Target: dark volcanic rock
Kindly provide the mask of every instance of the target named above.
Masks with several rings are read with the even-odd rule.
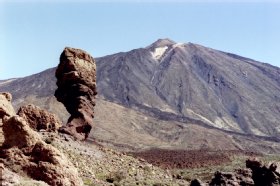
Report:
[[[95,101],[96,89],[96,67],[94,59],[87,53],[79,49],[75,49],[66,47],[62,53],[60,57],[60,62],[57,68],[56,72],[57,84],[58,88],[55,93],[57,100],[63,103],[67,110],[71,115],[68,121],[67,125],[63,126],[60,130],[60,132],[68,133],[81,140],[87,138],[90,131],[92,127],[93,122]]]
[[[217,171],[214,176],[214,177],[210,183],[209,185],[212,186],[221,186],[219,185],[228,186],[240,185],[243,186],[254,186],[254,182],[252,178],[252,174],[251,170],[247,169],[240,169],[233,173],[226,173]]]
[[[276,185],[280,185],[280,173],[276,171],[277,167],[277,165],[273,163],[268,167],[264,166],[259,160],[255,159],[250,159],[246,161],[246,167],[251,169],[252,171],[252,177],[254,181],[256,186],[265,186]]]
[[[268,167],[264,166],[259,160],[255,159],[248,159],[246,162],[246,169],[239,169],[232,173],[228,173],[222,172],[217,171],[214,176],[209,185],[212,186],[221,186],[219,185],[228,186],[236,185],[249,186],[279,186],[280,184],[280,173],[275,170],[277,170],[277,166],[274,162]]]
[[[199,179],[195,179],[191,181],[190,186],[206,186],[206,184],[202,183]]]
[[[30,104],[25,106],[20,107],[20,108],[17,114],[25,119],[32,129],[39,131],[42,129],[43,129],[50,132],[55,132],[62,125],[60,120],[58,119],[56,115],[53,114],[48,112],[45,110],[41,109],[34,105]]]

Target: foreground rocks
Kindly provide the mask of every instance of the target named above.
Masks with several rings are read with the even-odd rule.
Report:
[[[44,130],[49,132],[53,132],[57,131],[59,127],[61,127],[62,124],[58,118],[58,117],[53,114],[50,113],[45,110],[41,109],[35,105],[29,104],[30,105],[23,106],[19,108],[18,115],[25,119],[32,129],[39,131],[43,129]]]
[[[210,183],[209,185],[212,186],[223,185],[228,186],[240,185],[249,186],[254,186],[254,181],[252,178],[252,171],[249,169],[240,169],[238,170],[237,170],[233,173],[219,172],[218,170],[215,174],[214,177]]]
[[[12,96],[10,93],[6,93],[6,92],[4,93],[0,93],[0,120],[5,116],[10,116],[15,115],[15,112],[11,104]]]
[[[1,174],[0,181],[1,185],[14,185],[19,183],[20,182],[19,179],[20,179],[18,175],[15,173],[9,170],[5,167],[3,163],[0,163],[0,170]]]
[[[25,148],[25,149],[30,148],[32,148],[39,140],[40,142],[40,138],[39,134],[32,130],[24,119],[16,115],[11,117],[3,119],[3,130],[4,138],[5,140],[3,144],[3,148],[7,149],[9,148],[16,147],[20,149]]]
[[[48,184],[42,181],[33,180],[31,179],[27,179],[21,176],[20,176],[14,172],[11,171],[5,167],[3,163],[0,163],[0,169],[1,175],[0,180],[1,186],[15,186],[13,185],[22,186],[49,186]]]
[[[61,152],[51,145],[47,144],[42,140],[40,135],[30,127],[30,124],[23,118],[14,114],[11,103],[10,102],[11,100],[8,94],[0,94],[1,115],[0,119],[3,123],[1,136],[4,137],[4,142],[1,147],[0,152],[0,159],[1,171],[5,172],[5,177],[1,178],[6,180],[1,181],[7,185],[17,183],[20,178],[13,173],[21,175],[28,175],[30,178],[43,181],[50,185],[57,186],[79,186],[83,184],[79,177],[77,169],[72,164]],[[3,106],[5,104],[7,108]]]
[[[239,169],[232,173],[221,172],[217,171],[214,176],[209,185],[212,186],[221,186],[219,185],[228,186],[242,185],[247,186],[279,186],[280,184],[280,173],[276,171],[277,169],[277,165],[273,163],[269,166],[265,166],[262,162],[256,159],[248,159],[246,162],[246,169]]]
[[[15,113],[14,108],[13,108],[11,103],[12,97],[13,96],[9,93],[0,93],[0,146],[2,146],[3,141],[4,143],[4,138],[2,130],[2,124],[3,126],[2,118],[7,117],[11,117],[9,116],[15,115]]]
[[[246,160],[246,167],[252,170],[252,177],[256,186],[260,186],[273,185],[273,186],[280,185],[280,172],[277,172],[277,164],[273,163],[268,166],[263,165],[263,163],[256,159]]]
[[[94,111],[96,90],[96,65],[94,60],[89,54],[84,51],[77,49],[66,47],[60,57],[60,62],[57,68],[56,72],[57,84],[58,88],[55,93],[57,100],[63,103],[67,110],[71,115],[68,121],[67,125],[63,126],[59,131],[62,132],[73,135],[76,138],[82,140],[87,138],[89,134],[93,124]]]
[[[106,186],[110,186],[114,185],[119,186],[137,186],[135,185],[144,186],[189,186],[189,181],[181,179],[174,179],[172,176],[172,172],[169,170],[162,169],[147,162],[143,160],[134,158],[130,156],[125,153],[118,152],[114,150],[104,147],[90,143],[87,143],[83,141],[75,140],[67,135],[59,133],[58,135],[67,137],[67,141],[63,140],[62,142],[59,138],[55,138],[53,143],[61,149],[68,158],[71,159],[74,164],[78,169],[81,176],[85,181],[85,185]]]

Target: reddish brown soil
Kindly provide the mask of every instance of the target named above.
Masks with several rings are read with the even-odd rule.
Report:
[[[212,152],[214,151],[198,150],[171,150],[155,149],[151,149],[153,150],[139,152],[135,152],[129,153],[134,157],[143,159],[152,164],[156,166],[159,166],[163,168],[180,168],[178,169],[187,168],[196,168],[215,165],[220,165],[224,163],[230,162],[233,155],[241,154],[246,155],[253,155],[253,153],[236,151],[229,151],[225,152],[219,151]]]

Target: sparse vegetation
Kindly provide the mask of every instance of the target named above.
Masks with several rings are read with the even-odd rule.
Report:
[[[198,178],[202,180],[203,181],[207,181],[211,180],[213,176],[216,171],[228,172],[232,172],[237,169],[244,168],[245,168],[245,161],[251,156],[243,155],[239,155],[241,154],[232,157],[230,162],[224,163],[220,165],[214,166],[208,166],[200,168],[177,169],[172,170],[173,176],[175,177],[179,177],[187,181],[190,181],[196,178]],[[279,162],[280,160],[280,155],[262,155],[264,156],[259,155],[258,158],[266,164],[268,164],[272,162]]]
[[[62,151],[68,158],[78,169],[80,175],[81,175],[85,185],[115,185],[126,186],[141,185],[170,185],[175,186],[182,182],[186,185],[189,183],[183,180],[174,179],[171,174],[170,171],[162,169],[146,162],[142,160],[138,160],[131,156],[125,155],[127,154],[117,152],[113,150],[93,145],[83,142],[75,141],[68,138],[68,141],[62,140],[64,138],[56,138],[52,144]]]
[[[85,185],[91,186],[100,185],[131,186],[143,185],[156,186],[171,186],[188,185],[191,180],[195,178],[198,178],[203,181],[207,181],[211,180],[214,173],[218,170],[228,172],[230,172],[236,169],[245,167],[245,161],[251,155],[238,154],[232,155],[229,162],[225,162],[219,165],[214,165],[198,168],[176,169],[168,170],[170,169],[163,169],[155,166],[142,160],[138,160],[131,156],[109,149],[82,142],[74,141],[68,138],[68,141],[62,141],[56,138],[53,145],[62,150],[78,169],[83,179]],[[280,161],[280,155],[270,155],[262,156],[258,155],[263,162]]]

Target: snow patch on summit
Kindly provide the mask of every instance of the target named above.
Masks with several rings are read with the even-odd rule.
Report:
[[[185,44],[183,43],[177,43],[173,45],[173,48],[180,47],[185,47]]]
[[[157,60],[159,60],[164,54],[168,48],[167,46],[163,46],[165,47],[161,47],[155,48],[153,52],[151,52],[153,58]]]

